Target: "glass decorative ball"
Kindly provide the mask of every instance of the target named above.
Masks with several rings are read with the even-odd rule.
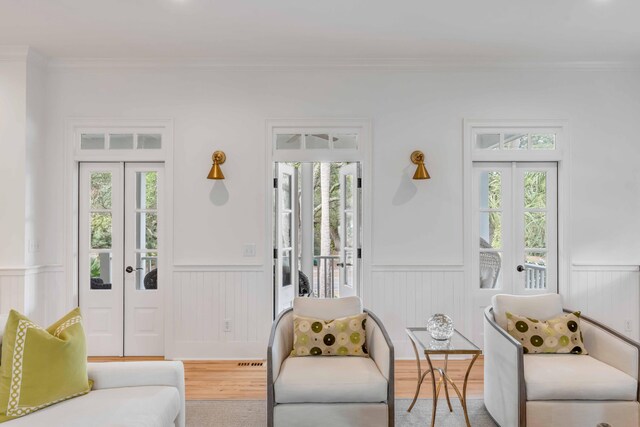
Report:
[[[438,340],[447,340],[451,338],[453,334],[454,330],[453,322],[451,318],[445,314],[437,313],[430,318],[427,323],[427,329],[433,339]]]

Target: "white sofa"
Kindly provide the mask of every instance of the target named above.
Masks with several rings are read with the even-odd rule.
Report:
[[[486,408],[497,423],[503,427],[540,427],[544,426],[581,427],[595,426],[599,423],[608,423],[614,427],[636,427],[640,425],[640,410],[638,380],[640,368],[640,345],[616,332],[582,315],[581,322],[584,344],[590,355],[537,354],[525,355],[521,344],[506,332],[506,312],[544,320],[563,314],[561,296],[554,294],[531,296],[495,295],[491,306],[485,310],[484,323],[484,399]]]
[[[366,341],[370,358],[331,356],[288,357],[293,347],[293,314],[327,320],[363,313],[361,301],[357,296],[335,299],[296,298],[292,309],[285,310],[273,324],[268,350],[267,363],[268,427],[305,426],[361,427],[394,426],[394,348],[382,324],[373,313],[363,310],[369,314],[366,329]]]
[[[2,424],[8,427],[175,427],[185,427],[185,397],[184,370],[182,362],[165,361],[155,362],[118,362],[88,363],[88,377],[94,381],[93,387],[90,393],[51,406],[14,420]],[[0,349],[3,333],[8,315],[0,315]]]
[[[185,396],[183,363],[179,362],[160,361],[156,362],[119,362],[89,363],[88,368],[89,378],[95,382],[91,393],[56,404],[20,418],[4,423],[8,427],[153,427],[185,427]]]

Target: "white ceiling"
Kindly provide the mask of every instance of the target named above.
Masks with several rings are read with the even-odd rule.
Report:
[[[0,45],[29,45],[49,57],[68,58],[292,58],[306,59],[377,58],[526,61],[640,61],[640,0],[298,0],[0,0]]]

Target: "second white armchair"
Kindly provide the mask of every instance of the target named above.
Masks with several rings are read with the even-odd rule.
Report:
[[[332,356],[289,357],[293,344],[293,314],[324,320],[330,320],[363,313],[361,301],[358,297],[332,299],[297,298],[292,309],[285,310],[274,322],[269,343],[267,363],[268,427],[299,426],[348,426],[353,427],[394,426],[394,348],[382,324],[374,314],[366,310],[369,316],[366,328],[366,341],[370,357]]]

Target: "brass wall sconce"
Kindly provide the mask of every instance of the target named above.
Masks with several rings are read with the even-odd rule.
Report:
[[[425,157],[423,151],[414,151],[410,157],[413,164],[417,165],[417,168],[413,176],[413,180],[421,180],[430,179],[430,176],[425,166],[424,161]]]
[[[212,156],[213,164],[207,178],[208,179],[220,180],[225,179],[225,177],[220,167],[220,165],[225,163],[226,159],[226,154],[222,151],[215,151]]]

